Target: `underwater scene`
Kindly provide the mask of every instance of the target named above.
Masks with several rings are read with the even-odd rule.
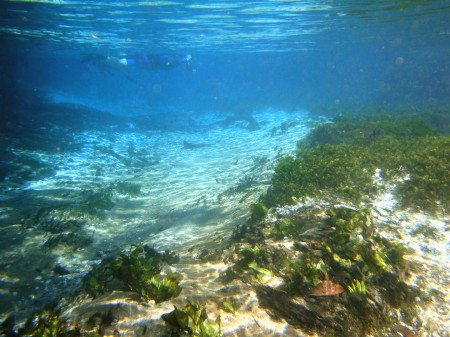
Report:
[[[275,0],[151,1],[3,0],[0,9],[0,336],[267,337],[450,337],[450,215],[450,5],[449,1]]]

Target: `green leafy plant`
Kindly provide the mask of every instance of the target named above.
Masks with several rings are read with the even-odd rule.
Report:
[[[270,269],[264,268],[259,266],[256,261],[253,261],[248,264],[248,268],[253,271],[252,278],[256,281],[260,283],[265,283],[269,282],[272,278],[273,277],[273,273]]]
[[[188,301],[188,304],[181,310],[176,307],[172,312],[162,315],[162,318],[170,328],[180,335],[194,337],[221,337],[220,315],[216,320],[210,320],[207,315],[205,307],[197,304],[194,304]]]
[[[265,250],[261,248],[257,245],[254,246],[241,249],[238,253],[242,258],[235,264],[241,269],[248,269],[248,265],[252,262],[255,261],[258,265],[263,265],[267,262],[267,258]]]
[[[164,255],[146,246],[137,246],[127,254],[122,254],[116,259],[110,262],[109,267],[113,276],[124,282],[130,289],[145,298],[153,300],[158,303],[179,295],[182,289],[178,285],[182,275],[171,273],[164,276],[159,275],[161,271],[161,265]]]
[[[366,294],[366,286],[364,281],[363,280],[359,281],[360,280],[355,280],[347,287],[347,291],[351,294],[354,294],[360,296],[365,296]]]
[[[179,258],[168,251],[161,253],[147,246],[136,246],[127,253],[123,253],[113,259],[105,259],[98,267],[93,269],[84,279],[84,289],[90,294],[95,297],[104,293],[108,288],[110,282],[114,279],[121,281],[124,285],[144,298],[148,300],[153,300],[157,303],[159,303],[179,295],[182,289],[179,285],[182,277],[179,273],[169,273],[165,275],[161,275],[161,267],[162,263],[175,263]]]
[[[173,297],[177,297],[180,293],[182,289],[179,285],[181,279],[181,275],[176,273],[170,273],[164,276],[159,274],[153,276],[149,279],[146,287],[141,287],[141,295],[146,298],[155,300],[156,303],[160,303],[169,299]]]
[[[327,270],[328,268],[324,262],[321,258],[316,256],[312,252],[307,252],[301,256],[301,258],[295,261],[291,262],[289,271],[288,276],[291,282],[292,283],[297,286],[298,285],[305,288],[311,288],[316,286],[321,283],[323,276],[328,274]]]

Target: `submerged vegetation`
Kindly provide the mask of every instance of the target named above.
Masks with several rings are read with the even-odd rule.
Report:
[[[189,302],[183,309],[176,308],[171,312],[163,315],[162,318],[165,321],[172,333],[171,336],[186,336],[193,337],[197,336],[202,337],[221,337],[221,321],[219,315],[214,321],[208,318],[205,307]]]
[[[214,259],[201,261],[211,263],[222,259],[229,267],[216,279],[230,289],[232,282],[244,282],[256,295],[259,307],[276,320],[285,320],[291,327],[322,336],[391,336],[395,326],[420,326],[419,306],[427,302],[427,295],[420,289],[406,284],[407,264],[404,258],[411,250],[402,243],[388,240],[381,235],[373,214],[373,202],[384,193],[393,193],[398,207],[429,212],[444,212],[450,207],[448,164],[450,157],[450,139],[448,135],[440,135],[424,121],[392,116],[365,117],[338,116],[334,122],[318,126],[299,145],[295,155],[281,158],[275,168],[270,188],[260,199],[249,205],[250,215],[246,222],[235,227],[226,248],[222,245],[214,251]],[[118,255],[106,258],[84,276],[80,295],[93,301],[109,298],[114,292],[126,294],[150,310],[160,303],[174,299],[174,310],[162,315],[159,323],[165,328],[163,336],[221,337],[221,317],[209,319],[205,306],[189,301],[182,308],[179,297],[182,290],[182,274],[171,272],[169,265],[178,263],[178,256],[168,251],[160,252],[148,246],[137,245]],[[125,181],[117,181],[112,183],[98,184],[74,197],[67,195],[73,201],[41,208],[26,219],[25,227],[42,231],[45,237],[43,247],[50,251],[62,246],[75,251],[91,244],[93,239],[85,230],[87,221],[97,220],[114,208],[121,197],[135,197],[141,195],[141,185]],[[56,310],[42,312],[26,330],[2,329],[13,335],[54,336],[102,336],[104,328],[114,326],[117,318],[111,312],[91,314],[84,326],[74,327]],[[238,181],[237,185],[226,191],[223,196],[243,194],[258,187],[256,172],[265,169],[271,162],[265,157],[255,157],[253,168]],[[226,292],[215,305],[229,316],[245,310],[238,293]],[[433,227],[417,227],[412,234],[435,240],[439,235]],[[145,324],[140,333],[147,334]],[[208,254],[206,248],[199,256]],[[63,270],[60,275],[70,272]]]
[[[104,260],[102,264],[88,274],[85,280],[85,290],[93,296],[97,296],[114,289],[108,288],[108,284],[114,279],[119,281],[130,290],[147,300],[154,300],[156,304],[162,302],[179,295],[182,289],[179,285],[182,277],[180,274],[168,272],[164,275],[160,274],[161,272],[163,263],[171,264],[178,261],[178,257],[168,252],[160,253],[153,249],[147,246],[137,246],[127,254],[123,253],[116,258],[111,260]]]
[[[237,278],[255,287],[260,305],[275,317],[283,318],[291,325],[326,336],[330,335],[349,336],[376,334],[386,335],[388,330],[396,324],[403,324],[394,318],[400,312],[405,323],[410,324],[417,318],[419,301],[427,298],[419,289],[408,286],[402,279],[406,265],[403,258],[409,252],[405,246],[397,242],[392,242],[377,233],[377,225],[373,222],[371,209],[373,201],[382,193],[392,193],[398,202],[398,207],[429,212],[444,212],[450,207],[448,164],[450,157],[450,136],[441,135],[424,120],[402,117],[380,116],[339,116],[335,122],[318,126],[299,144],[296,155],[282,157],[276,166],[269,190],[250,209],[250,217],[246,224],[236,227],[231,239],[236,253],[228,260],[234,264],[222,275],[222,282],[227,283]],[[282,283],[276,287],[264,284],[273,277],[281,278]],[[297,297],[302,297],[303,305],[298,302]],[[292,242],[290,247],[286,247],[285,241]]]
[[[405,265],[403,256],[409,252],[403,244],[390,242],[377,233],[370,209],[358,209],[347,206],[316,205],[299,207],[287,214],[275,213],[268,219],[261,221],[263,240],[258,243],[246,243],[245,237],[232,246],[235,253],[227,259],[234,264],[222,276],[221,281],[227,284],[236,278],[255,287],[260,304],[274,316],[286,318],[289,324],[324,335],[355,336],[379,333],[388,329],[395,324],[394,313],[398,311],[402,313],[404,320],[410,323],[417,313],[418,299],[423,296],[420,291],[405,284],[401,278]],[[268,285],[273,278],[278,278],[281,282],[275,287]],[[390,288],[402,289],[397,293]],[[304,304],[299,303],[300,296]]]
[[[324,124],[314,129],[306,139],[299,144],[299,149],[295,157],[288,156],[281,159],[275,169],[271,187],[262,200],[269,207],[295,203],[297,199],[309,197],[334,202],[338,200],[348,202],[356,206],[369,202],[377,195],[392,186],[400,207],[418,207],[425,211],[433,212],[448,209],[450,205],[448,165],[450,158],[450,135],[440,135],[424,121],[390,116],[364,117],[347,117],[337,117],[335,123]]]

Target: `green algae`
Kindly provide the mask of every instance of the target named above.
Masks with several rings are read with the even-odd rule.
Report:
[[[426,121],[415,116],[382,114],[371,114],[369,115],[339,115],[335,117],[332,123],[323,124],[318,126],[310,132],[306,138],[298,143],[298,148],[309,148],[324,144],[368,146],[378,140],[386,137],[390,137],[398,139],[403,139],[411,137],[419,137],[436,135],[437,131]]]
[[[314,197],[319,199],[326,198],[351,202],[356,204],[360,204],[364,196],[374,194],[376,190],[372,183],[372,175],[376,168],[374,164],[367,161],[368,153],[366,149],[351,145],[323,145],[315,148],[299,151],[296,158],[290,156],[282,158],[276,166],[271,185],[266,195],[262,199],[268,207],[295,203],[297,198]]]
[[[378,116],[376,121],[373,117],[360,117],[355,120],[347,117],[337,117],[336,122],[319,126],[299,145],[300,149],[295,156],[288,156],[281,158],[275,168],[271,186],[261,200],[268,208],[280,205],[295,204],[298,200],[306,197],[334,202],[347,202],[359,207],[364,202],[369,202],[391,185],[399,202],[399,208],[419,208],[428,212],[437,212],[450,207],[448,164],[450,160],[450,135],[439,135],[422,120]]]
[[[273,226],[270,231],[270,237],[272,237],[276,239],[281,239],[294,236],[295,234],[299,233],[302,227],[302,224],[297,221],[294,220],[289,218],[284,218],[281,220],[276,222]]]

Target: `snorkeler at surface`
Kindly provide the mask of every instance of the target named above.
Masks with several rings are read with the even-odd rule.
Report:
[[[190,64],[192,57],[190,54],[184,56],[176,55],[168,55],[152,54],[136,56],[119,57],[96,54],[89,54],[82,59],[82,63],[89,63],[94,65],[103,73],[109,73],[117,69],[124,69],[130,66],[138,66],[148,70],[169,70],[180,66],[190,71],[195,71]]]

